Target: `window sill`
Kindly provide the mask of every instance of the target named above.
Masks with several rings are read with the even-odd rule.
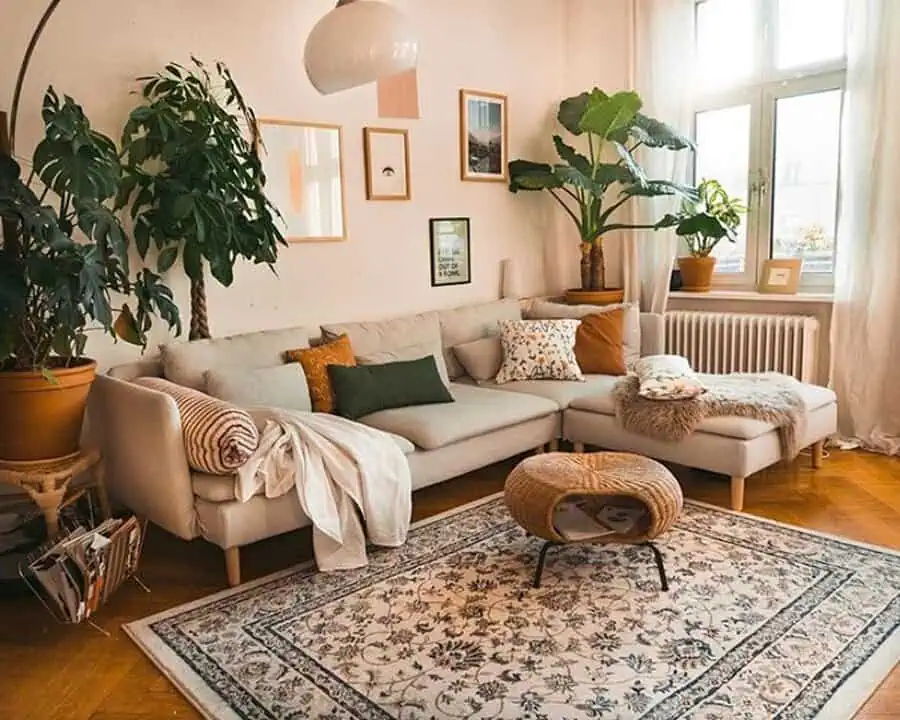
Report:
[[[670,298],[701,300],[721,301],[794,303],[823,304],[833,304],[834,300],[832,293],[811,293],[785,294],[763,293],[751,291],[713,290],[706,293],[675,291],[670,293]]]

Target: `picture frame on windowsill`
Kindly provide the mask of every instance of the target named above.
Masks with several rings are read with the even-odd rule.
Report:
[[[782,258],[780,259],[769,259],[764,262],[758,288],[758,293],[773,294],[786,294],[790,295],[797,294],[800,285],[802,266],[802,258]]]

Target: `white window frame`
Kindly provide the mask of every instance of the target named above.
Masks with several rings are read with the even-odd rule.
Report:
[[[749,105],[751,116],[751,133],[749,151],[748,206],[745,269],[743,273],[715,273],[714,286],[727,289],[756,290],[764,262],[771,257],[773,244],[772,227],[774,200],[773,186],[774,182],[777,100],[831,90],[844,90],[846,82],[846,57],[787,70],[780,70],[775,66],[777,49],[777,0],[756,0],[758,4],[754,75],[742,85],[699,95],[695,102],[693,132],[696,139],[696,117],[700,113]],[[804,273],[801,278],[801,289],[810,292],[827,292],[833,290],[833,273]],[[706,0],[695,0],[695,5],[698,9]],[[694,176],[697,181],[695,159]]]

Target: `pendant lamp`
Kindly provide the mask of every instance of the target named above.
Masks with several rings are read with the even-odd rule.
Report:
[[[418,40],[409,19],[394,7],[379,0],[340,0],[335,8],[323,17],[309,34],[305,49],[305,64],[308,77],[319,92],[326,95],[374,82],[380,78],[397,74],[416,68],[418,55]]]

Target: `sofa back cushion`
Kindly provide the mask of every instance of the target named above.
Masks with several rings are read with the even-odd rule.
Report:
[[[629,367],[641,357],[641,322],[640,311],[637,305],[631,304],[620,304],[603,306],[591,305],[570,305],[540,300],[536,300],[530,306],[525,314],[528,319],[582,319],[588,315],[612,311],[622,308],[625,313],[623,328],[623,339],[626,365]]]
[[[432,341],[427,343],[414,344],[394,349],[363,355],[356,355],[357,365],[378,365],[395,362],[415,360],[427,357],[433,357],[440,377],[445,386],[449,386],[450,381],[441,345]]]
[[[521,305],[515,298],[467,306],[438,312],[445,359],[450,378],[455,379],[465,375],[465,370],[454,354],[453,347],[487,337],[500,335],[500,322],[522,319]]]
[[[310,393],[305,373],[300,363],[294,362],[266,368],[247,370],[211,370],[205,374],[206,391],[212,396],[243,408],[258,407],[273,407],[301,411],[312,411]]]
[[[249,460],[258,447],[260,441],[258,430],[251,416],[244,410],[200,392],[160,378],[145,377],[134,380],[136,384],[167,394],[174,399],[180,415],[184,445],[189,466],[195,470],[214,475],[230,475]]]
[[[207,371],[254,369],[270,367],[280,364],[284,361],[284,350],[291,348],[309,347],[311,338],[319,336],[318,328],[296,327],[287,329],[265,331],[212,339],[163,345],[160,349],[164,377],[174,383],[202,391],[206,390],[205,375]]]
[[[436,347],[440,342],[440,329],[437,313],[430,312],[380,321],[348,323],[325,324],[320,327],[325,340],[333,340],[343,335],[348,336],[354,352],[357,356],[366,356],[371,354],[395,350],[412,345],[432,343]]]

